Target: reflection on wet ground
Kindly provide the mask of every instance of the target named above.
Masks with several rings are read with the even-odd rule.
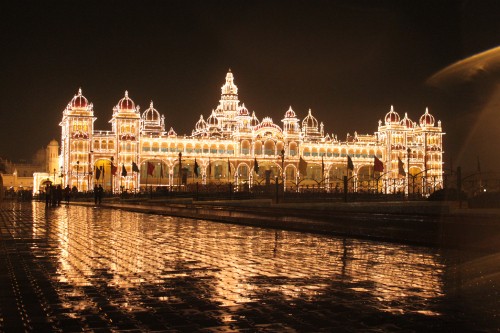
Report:
[[[1,263],[6,269],[1,278],[2,289],[0,330],[8,332],[22,330],[70,332],[74,331],[121,332],[159,331],[174,332],[243,332],[361,331],[461,331],[465,329],[495,330],[498,323],[498,271],[492,268],[499,262],[496,254],[479,256],[429,248],[323,236],[294,232],[277,231],[197,220],[160,216],[106,209],[71,206],[48,208],[37,202],[30,204],[4,204],[0,211]]]

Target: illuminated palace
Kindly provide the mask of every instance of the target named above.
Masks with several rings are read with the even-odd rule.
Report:
[[[166,131],[165,117],[154,108],[153,101],[143,113],[126,92],[113,109],[111,120],[111,130],[95,130],[93,104],[88,101],[79,90],[63,111],[60,164],[61,182],[82,191],[91,190],[96,183],[111,191],[133,191],[151,186],[171,189],[188,188],[197,182],[199,185],[233,183],[235,190],[250,189],[255,186],[284,181],[286,191],[297,191],[312,187],[335,191],[343,189],[343,176],[347,176],[350,191],[409,192],[427,194],[443,187],[443,133],[441,125],[426,109],[417,122],[412,121],[406,113],[403,118],[392,108],[378,124],[378,130],[373,135],[348,134],[345,141],[338,139],[336,135],[325,134],[324,125],[313,116],[311,109],[301,121],[291,107],[285,112],[279,126],[268,116],[260,120],[239,101],[233,75],[230,70],[226,76],[218,106],[205,118],[201,115],[190,135],[178,135],[172,127]],[[374,169],[375,156],[383,163],[383,171]],[[348,165],[349,157],[353,164]]]

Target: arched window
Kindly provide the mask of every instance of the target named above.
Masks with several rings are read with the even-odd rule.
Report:
[[[270,140],[265,141],[264,150],[265,155],[266,155],[270,156],[275,155],[275,145],[274,141]]]
[[[260,141],[256,141],[254,144],[254,154],[258,156],[261,155],[262,155],[262,143]]]
[[[280,141],[276,143],[276,151],[277,155],[281,155],[281,151],[284,150],[284,143],[281,141]]]
[[[168,147],[166,143],[164,141],[161,145],[161,150],[162,152],[166,152],[168,151]]]
[[[248,155],[250,152],[250,144],[248,140],[243,140],[241,144],[241,154],[246,155]]]
[[[297,143],[293,142],[292,141],[289,145],[289,153],[288,151],[289,156],[296,156],[297,154]]]

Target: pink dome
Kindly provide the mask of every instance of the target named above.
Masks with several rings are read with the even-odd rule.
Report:
[[[407,113],[405,113],[405,117],[401,120],[401,125],[402,125],[409,129],[414,128],[414,122],[409,119],[407,115]]]
[[[71,107],[74,109],[79,109],[86,108],[88,105],[88,101],[82,94],[82,92],[81,87],[78,91],[78,94],[74,96],[70,103]]]
[[[400,117],[394,110],[393,106],[391,104],[391,107],[390,112],[387,113],[385,117],[385,123],[388,124],[395,123],[399,123],[400,121]]]
[[[419,122],[421,127],[422,126],[434,126],[435,120],[433,116],[428,112],[428,108],[426,108],[426,112],[421,116]]]
[[[239,107],[238,115],[241,116],[249,116],[249,112],[247,108],[246,108],[244,104],[243,104],[240,109]]]
[[[118,108],[121,110],[134,110],[135,108],[135,104],[132,99],[131,100],[128,96],[128,91],[125,91],[125,95],[118,103]]]

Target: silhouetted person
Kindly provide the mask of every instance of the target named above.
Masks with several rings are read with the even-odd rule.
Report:
[[[61,185],[58,185],[56,189],[56,194],[57,206],[60,206],[63,196],[63,191]]]
[[[51,200],[51,188],[50,184],[47,184],[45,187],[45,206],[48,207],[50,206]]]
[[[53,185],[49,186],[51,187],[51,199],[52,207],[55,207],[57,203],[57,198],[56,187]]]
[[[64,190],[64,193],[66,204],[69,204],[71,192],[71,190],[69,186],[70,185],[67,185]]]
[[[103,191],[103,189],[101,185],[99,185],[98,190],[98,204],[100,205],[102,201]]]

